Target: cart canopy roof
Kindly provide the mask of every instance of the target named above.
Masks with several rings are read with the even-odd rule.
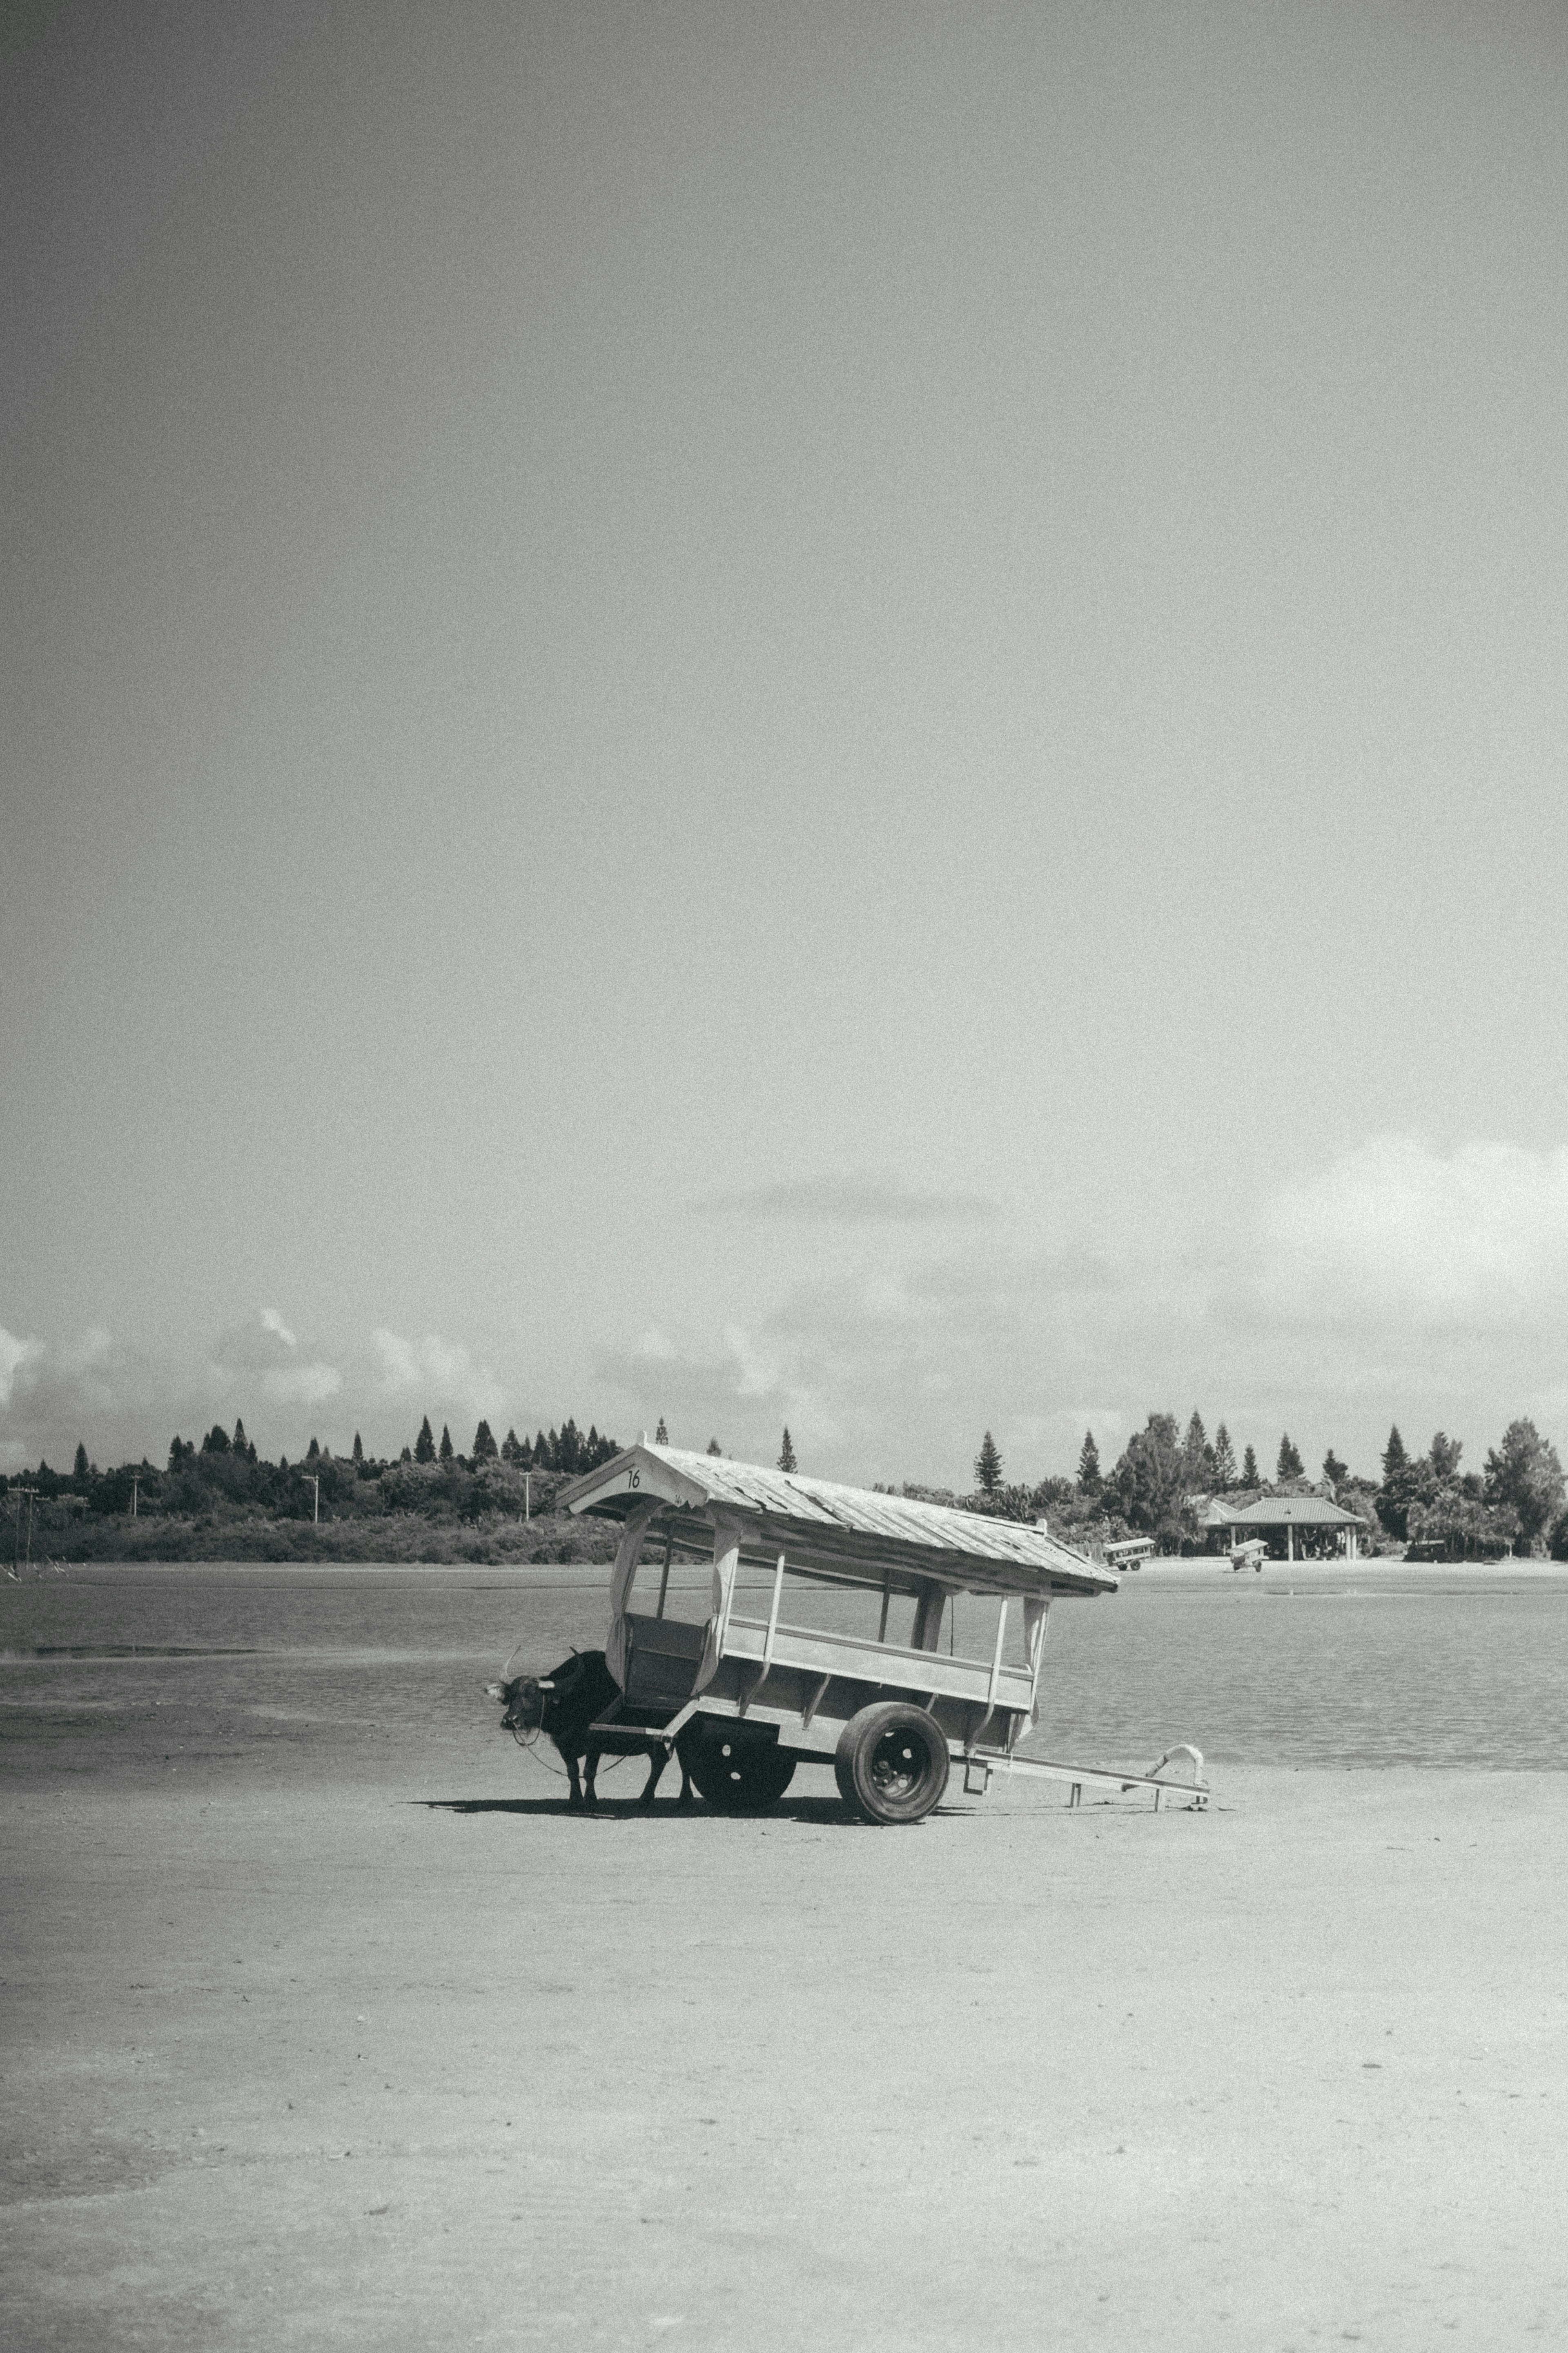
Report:
[[[563,1490],[557,1507],[621,1521],[652,1502],[658,1507],[653,1525],[689,1549],[710,1549],[717,1518],[739,1524],[742,1558],[771,1565],[783,1551],[791,1572],[839,1583],[890,1585],[894,1591],[915,1592],[933,1581],[952,1590],[1035,1595],[1116,1591],[1119,1579],[1037,1526],[642,1441]]]

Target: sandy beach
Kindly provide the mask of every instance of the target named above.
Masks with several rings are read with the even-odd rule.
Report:
[[[853,1827],[810,1776],[759,1821],[610,1803],[595,1820],[568,1816],[544,1774],[477,1725],[436,1758],[390,1752],[379,1775],[235,1778],[182,1752],[157,1778],[26,1786],[5,1809],[5,2341],[14,2348],[493,2345],[932,2347],[1007,2336],[1063,2348],[1490,2347],[1568,2337],[1560,2160],[1568,2085],[1563,1873],[1568,1778],[1479,1772],[1222,1770],[1206,1815],[1118,1802],[1070,1810],[1044,1786],[953,1803],[913,1832]]]

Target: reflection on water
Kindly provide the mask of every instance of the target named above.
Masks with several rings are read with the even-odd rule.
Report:
[[[499,1758],[495,1711],[479,1687],[521,1641],[521,1662],[540,1669],[605,1638],[606,1573],[594,1567],[365,1568],[184,1566],[80,1569],[35,1584],[0,1587],[0,1766],[8,1775],[153,1772],[226,1763],[276,1775],[299,1767],[383,1770],[394,1750],[416,1767]],[[1501,1569],[1275,1571],[1242,1585],[1220,1572],[1177,1584],[1128,1579],[1119,1597],[1058,1603],[1051,1613],[1037,1751],[1137,1766],[1178,1739],[1194,1739],[1214,1761],[1352,1766],[1407,1763],[1561,1769],[1568,1636],[1568,1572],[1522,1574]],[[960,1602],[959,1650],[989,1656],[994,1611]],[[707,1574],[676,1568],[671,1609],[702,1615]],[[819,1591],[812,1605],[823,1624],[855,1623],[862,1599]]]

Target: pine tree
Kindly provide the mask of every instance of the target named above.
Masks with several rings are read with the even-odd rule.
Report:
[[[356,1430],[353,1440],[352,1452],[352,1459],[356,1470],[363,1468],[364,1458],[361,1434]]]
[[[307,1462],[317,1462],[321,1457],[321,1451],[317,1438],[313,1434],[308,1445],[306,1459]]]
[[[1434,1478],[1440,1485],[1458,1478],[1459,1462],[1463,1452],[1463,1441],[1451,1440],[1440,1430],[1434,1436],[1429,1451],[1428,1459]]]
[[[716,1437],[712,1437],[710,1440],[706,1451],[710,1456],[718,1457],[721,1455],[721,1450]]]
[[[515,1463],[520,1460],[521,1450],[514,1427],[509,1427],[508,1432],[500,1447],[500,1459],[509,1463]]]
[[[88,1478],[89,1469],[87,1452],[84,1442],[79,1441],[73,1465],[73,1477],[79,1481]]]
[[[1216,1430],[1214,1443],[1215,1471],[1216,1488],[1222,1493],[1237,1484],[1237,1467],[1233,1445],[1226,1425],[1221,1421]]]
[[[399,1459],[400,1464],[410,1464],[413,1459],[411,1451],[405,1443],[401,1451]]]
[[[438,1451],[438,1459],[444,1464],[451,1462],[454,1457],[454,1450],[450,1436],[448,1426],[444,1423]]]
[[[1302,1458],[1288,1434],[1282,1434],[1278,1453],[1276,1476],[1279,1482],[1303,1476]]]
[[[1373,1501],[1373,1510],[1385,1531],[1397,1541],[1405,1541],[1408,1538],[1410,1509],[1416,1497],[1416,1475],[1396,1424],[1393,1426],[1382,1459],[1383,1482]]]
[[[794,1472],[797,1467],[796,1458],[787,1423],[784,1428],[782,1442],[777,1466],[783,1472]]]
[[[995,1493],[1002,1482],[1003,1462],[991,1433],[988,1430],[984,1434],[982,1445],[973,1466],[978,1489],[988,1496]]]
[[[1245,1449],[1241,1472],[1241,1483],[1244,1488],[1258,1488],[1261,1483],[1259,1472],[1254,1448],[1249,1442]]]
[[[498,1449],[487,1419],[481,1419],[478,1424],[471,1451],[471,1460],[476,1462],[485,1460],[495,1459],[498,1454]]]
[[[1201,1492],[1208,1485],[1214,1459],[1201,1416],[1194,1408],[1188,1423],[1183,1448],[1183,1473],[1188,1492]]]
[[[1087,1430],[1079,1460],[1077,1478],[1078,1493],[1087,1499],[1098,1497],[1101,1490],[1102,1481],[1099,1452],[1092,1431]]]
[[[237,1456],[242,1456],[251,1459],[249,1445],[245,1430],[242,1419],[237,1418],[232,1439],[232,1450]]]
[[[204,1439],[201,1450],[203,1453],[226,1454],[230,1451],[230,1440],[227,1432],[221,1425],[216,1424]]]
[[[1510,1423],[1498,1449],[1489,1450],[1485,1464],[1486,1501],[1511,1507],[1518,1516],[1520,1532],[1527,1546],[1532,1546],[1536,1536],[1550,1534],[1562,1513],[1567,1487],[1556,1449],[1541,1436],[1532,1419],[1521,1419]]]
[[[658,1422],[654,1442],[661,1446],[666,1446],[669,1443],[665,1419],[661,1413]]]
[[[1339,1459],[1331,1446],[1324,1457],[1321,1468],[1321,1475],[1326,1483],[1337,1491],[1349,1476],[1348,1465]]]
[[[436,1446],[427,1413],[423,1419],[414,1449],[414,1460],[423,1465],[436,1461]]]

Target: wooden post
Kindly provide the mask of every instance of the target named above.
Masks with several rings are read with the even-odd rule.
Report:
[[[1025,1603],[1026,1643],[1031,1680],[1030,1688],[1031,1710],[1035,1711],[1044,1651],[1050,1599],[1048,1595],[1027,1598]]]
[[[778,1622],[785,1566],[785,1555],[782,1550],[778,1556],[764,1644],[763,1662],[763,1675],[771,1670]]]
[[[988,1692],[988,1715],[994,1711],[998,1689],[1008,1609],[1008,1598],[1004,1594],[1000,1602],[995,1644]]]
[[[673,1547],[673,1528],[668,1536],[656,1615],[659,1620],[664,1616]]]
[[[697,1695],[706,1690],[715,1674],[723,1651],[731,1599],[738,1568],[741,1531],[740,1522],[727,1514],[714,1513],[713,1567],[710,1612],[705,1630],[704,1645],[692,1686],[694,1708]]]
[[[626,1671],[626,1615],[643,1543],[650,1521],[660,1505],[655,1498],[637,1505],[624,1523],[611,1580],[611,1624],[605,1645],[605,1659],[609,1672],[624,1691]]]
[[[877,1640],[879,1645],[885,1641],[889,1616],[891,1590],[892,1572],[890,1567],[885,1573],[883,1584],[880,1617]]]
[[[947,1594],[941,1585],[932,1580],[926,1583],[921,1594],[916,1611],[911,1646],[917,1650],[936,1651],[940,1646],[941,1628]]]

